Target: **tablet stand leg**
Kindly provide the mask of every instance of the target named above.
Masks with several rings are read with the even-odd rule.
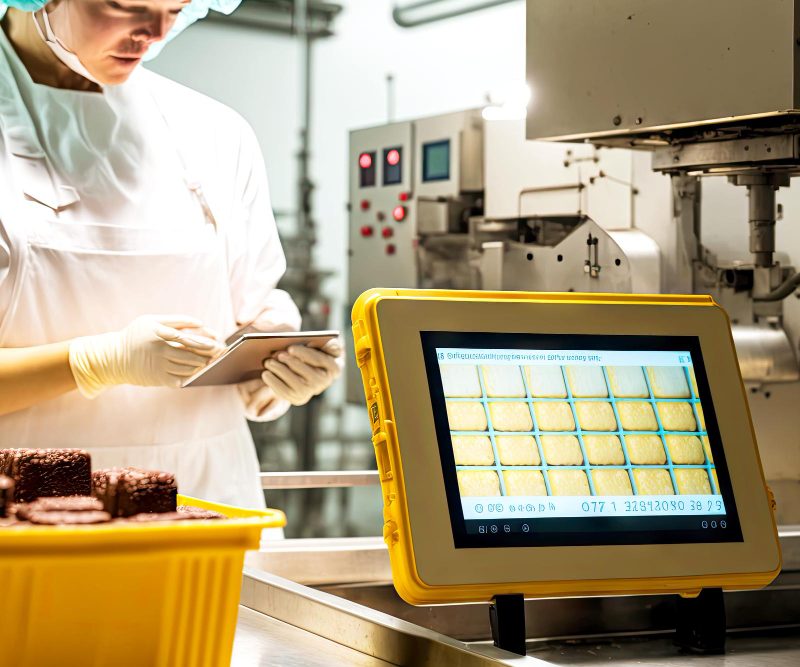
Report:
[[[726,615],[722,589],[718,588],[702,589],[699,596],[695,598],[679,598],[677,608],[677,623],[674,641],[675,645],[686,651],[702,654],[721,654],[725,652],[726,632]]]
[[[492,634],[494,645],[502,649],[521,655],[526,655],[526,635],[524,597],[522,594],[510,594],[506,595],[498,595],[493,598],[489,609]]]

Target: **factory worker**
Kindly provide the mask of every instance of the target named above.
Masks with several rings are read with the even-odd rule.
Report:
[[[245,417],[271,420],[325,390],[340,372],[341,346],[332,345],[323,351],[296,346],[265,362],[263,377],[245,385],[180,389],[178,385],[220,349],[213,336],[223,337],[250,323],[262,330],[298,330],[301,318],[289,295],[274,288],[286,267],[271,210],[264,165],[252,130],[238,114],[204,96],[139,67],[143,55],[153,55],[164,40],[212,9],[231,12],[237,0],[5,0],[0,37],[0,447],[78,447],[90,450],[95,468],[128,465],[175,472],[183,493],[254,508],[265,504],[258,478],[259,466]]]

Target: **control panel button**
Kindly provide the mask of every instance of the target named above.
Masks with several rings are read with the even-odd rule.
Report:
[[[395,245],[390,243],[386,245],[385,251],[387,255],[394,255],[396,252],[396,247]]]
[[[379,222],[383,222],[386,218],[385,212],[379,211],[376,214],[376,218]]]
[[[370,201],[365,199],[362,199],[360,203],[360,207],[362,211],[366,211],[369,210],[370,206]]]
[[[376,185],[376,163],[375,159],[376,151],[367,151],[361,153],[358,158],[359,174],[359,184],[361,188],[372,187]]]
[[[398,205],[393,210],[393,217],[396,221],[400,222],[404,220],[406,216],[407,212],[407,207]]]
[[[369,225],[365,225],[360,228],[360,232],[362,237],[369,237],[373,236],[374,231],[372,226]]]
[[[402,202],[408,201],[410,197],[410,193],[406,192],[400,192],[398,196],[399,201],[404,201]]]
[[[392,237],[394,233],[392,228],[390,227],[386,227],[382,228],[381,233],[382,237],[387,239]]]
[[[399,185],[402,181],[402,147],[398,146],[397,147],[385,148],[383,151],[384,160],[383,167],[383,186],[394,185]]]

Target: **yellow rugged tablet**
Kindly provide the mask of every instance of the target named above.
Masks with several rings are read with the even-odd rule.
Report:
[[[389,547],[395,587],[410,604],[488,600],[503,593],[533,596],[665,592],[691,595],[706,587],[753,588],[768,584],[780,569],[779,543],[726,314],[710,297],[576,294],[458,292],[376,289],[361,294],[353,309],[355,353],[362,372],[384,498],[384,535]]]

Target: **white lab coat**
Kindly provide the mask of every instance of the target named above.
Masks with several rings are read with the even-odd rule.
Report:
[[[271,209],[265,170],[255,136],[242,117],[215,101],[140,68],[124,85],[106,88],[103,94],[55,89],[34,83],[0,29],[0,347],[31,346],[120,329],[138,315],[177,313],[193,316],[224,335],[260,316],[262,321],[299,327],[298,311],[286,294],[274,289],[286,266]],[[258,478],[259,467],[239,392],[232,386],[180,390],[120,385],[89,401],[77,391],[0,417],[0,447],[80,447],[90,450],[95,468],[126,464],[175,472],[182,493],[252,508],[265,505]],[[213,216],[213,225],[187,186],[187,181],[200,183]]]

